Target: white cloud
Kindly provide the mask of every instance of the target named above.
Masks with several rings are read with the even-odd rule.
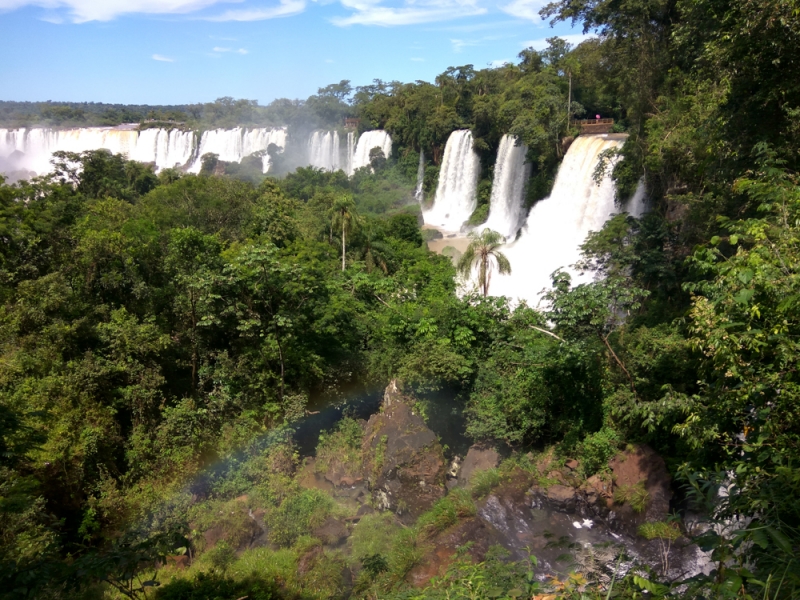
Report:
[[[331,20],[334,24],[340,26],[347,26],[357,24],[379,26],[395,26],[425,23],[448,20],[464,17],[485,14],[488,10],[478,6],[477,0],[403,0],[395,1],[392,6],[384,5],[382,0],[339,0],[344,7],[353,11],[349,17],[338,17]]]
[[[512,62],[513,61],[511,61],[507,59],[498,59],[500,60],[495,60],[490,62],[489,65],[492,68],[498,68],[503,66]]]
[[[38,6],[50,9],[62,9],[68,12],[72,21],[78,23],[82,23],[90,21],[108,21],[122,15],[139,13],[150,14],[185,14],[206,8],[215,4],[223,3],[238,2],[243,0],[0,0],[0,11],[17,9],[26,6]]]
[[[205,18],[206,20],[219,22],[230,21],[237,21],[244,22],[266,20],[276,18],[292,16],[304,12],[306,5],[306,0],[280,0],[279,5],[262,8],[254,8],[232,9],[222,13],[222,14]]]
[[[151,58],[156,61],[163,62],[174,62],[174,59],[158,54],[153,54]]]
[[[450,39],[454,53],[460,53],[464,48],[469,47],[479,46],[488,41],[495,41],[503,38],[503,36],[486,36],[476,39]]]
[[[548,37],[559,37],[574,46],[576,46],[587,39],[594,37],[592,34],[567,34],[569,35],[553,36]],[[530,40],[523,43],[521,47],[526,48],[531,47],[536,50],[545,50],[548,46],[547,38],[539,38],[541,39]]]
[[[227,47],[217,47],[212,48],[212,52],[217,53],[229,53],[231,52],[243,55],[247,54],[250,52],[244,48],[235,49]]]
[[[513,0],[509,4],[500,7],[501,10],[515,17],[538,23],[542,21],[539,12],[542,8],[548,4],[548,0]]]

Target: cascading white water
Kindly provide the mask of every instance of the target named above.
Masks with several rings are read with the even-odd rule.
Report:
[[[345,171],[348,175],[352,175],[353,171],[353,161],[355,149],[355,131],[348,131],[347,136],[347,148],[346,150],[347,154],[346,156]]]
[[[186,165],[194,154],[195,136],[193,132],[186,132],[176,129],[149,129],[139,132],[132,126],[114,128],[98,127],[57,130],[46,128],[7,130],[0,129],[0,157],[7,157],[16,151],[14,162],[16,167],[42,174],[52,171],[50,160],[54,151],[82,152],[99,149],[106,149],[113,153],[123,154],[132,160],[155,164],[158,169]]]
[[[495,165],[494,175],[488,220],[482,227],[496,231],[509,240],[513,239],[521,224],[523,217],[523,201],[526,185],[531,173],[531,165],[526,162],[527,147],[523,145],[517,145],[517,137],[505,134],[501,140]]]
[[[203,133],[195,162],[188,171],[199,174],[202,166],[202,155],[209,153],[217,154],[220,161],[228,162],[240,162],[244,158],[256,152],[266,151],[269,145],[273,143],[280,148],[286,148],[286,128],[263,128],[245,129],[237,127],[232,129],[222,129],[210,130]],[[262,171],[267,172],[270,166],[269,157],[265,154],[262,158]]]
[[[384,155],[387,159],[391,156],[392,148],[392,141],[390,136],[385,130],[374,130],[365,132],[360,136],[353,152],[352,159],[351,169],[348,174],[352,174],[357,169],[370,165],[370,152],[373,148],[380,147]]]
[[[414,197],[416,201],[420,204],[422,204],[424,200],[424,193],[423,189],[425,168],[424,153],[421,149],[420,154],[418,169],[417,174],[417,180]]]
[[[341,155],[339,135],[337,131],[314,131],[311,136],[308,143],[308,165],[328,171],[335,171],[341,168]]]
[[[622,136],[594,135],[581,135],[572,143],[560,167],[550,196],[534,205],[528,216],[527,223],[517,241],[505,246],[501,250],[511,262],[511,275],[493,275],[490,294],[525,300],[532,306],[537,306],[541,290],[551,287],[551,274],[559,268],[564,268],[573,275],[573,284],[591,280],[591,274],[578,275],[569,267],[579,259],[581,245],[590,231],[598,231],[612,215],[626,209],[615,206],[615,188],[612,180],[607,175],[599,185],[592,179],[601,151],[621,147],[626,139]],[[643,188],[639,200],[628,202],[632,210],[642,211]]]
[[[430,210],[423,212],[424,223],[453,232],[459,232],[464,222],[468,220],[477,205],[477,184],[480,171],[480,159],[472,148],[473,140],[471,130],[459,130],[451,133],[447,142],[441,167],[434,203]]]

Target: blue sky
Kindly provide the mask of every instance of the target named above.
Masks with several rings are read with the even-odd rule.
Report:
[[[545,38],[558,35],[576,43],[583,38],[580,31],[562,23],[553,28],[537,16],[546,0],[507,0],[499,2],[480,0],[0,0],[0,100],[49,100],[155,104],[173,104],[209,101],[222,96],[256,99],[263,105],[278,97],[305,98],[320,87],[346,78],[360,86],[375,79],[408,81],[431,80],[448,66],[473,64],[478,68],[513,60],[525,46],[545,47]]]

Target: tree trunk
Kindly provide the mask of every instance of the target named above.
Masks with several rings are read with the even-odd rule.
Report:
[[[342,234],[342,271],[345,271],[345,251],[346,247],[345,232],[345,222],[344,217],[343,215]]]

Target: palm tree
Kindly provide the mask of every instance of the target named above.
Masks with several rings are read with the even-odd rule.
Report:
[[[342,248],[342,272],[346,267],[345,259],[346,253],[346,237],[347,233],[352,231],[359,221],[354,202],[352,198],[348,195],[343,195],[335,200],[330,211],[332,219],[332,227],[336,227],[341,226],[342,236],[341,234]]]
[[[380,269],[386,274],[388,274],[389,266],[389,261],[393,254],[391,248],[384,242],[379,239],[374,227],[369,221],[362,226],[360,239],[361,249],[361,256],[365,263],[367,272],[370,273],[376,268]]]
[[[474,268],[478,268],[478,280],[485,298],[488,294],[492,268],[496,265],[500,274],[510,274],[511,268],[508,258],[498,250],[504,238],[500,234],[489,229],[485,229],[479,234],[473,231],[469,236],[472,240],[465,252],[459,260],[457,267],[459,272],[468,277]]]

